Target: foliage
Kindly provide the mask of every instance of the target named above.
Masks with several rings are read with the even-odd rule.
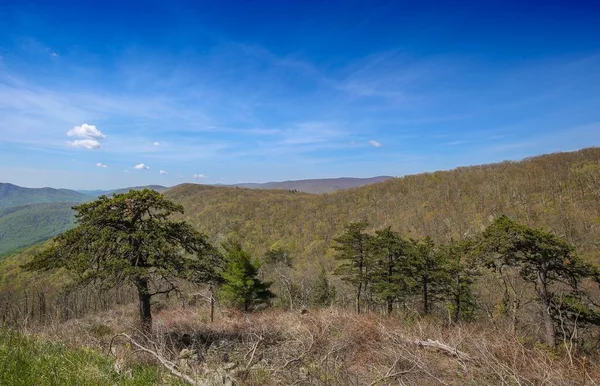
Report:
[[[393,309],[393,305],[398,299],[406,296],[411,293],[416,285],[414,278],[414,269],[411,264],[414,259],[414,249],[410,241],[401,237],[399,233],[392,230],[390,226],[377,231],[371,241],[371,247],[373,256],[372,267],[369,276],[369,282],[371,282],[371,288],[376,298],[385,302],[387,307],[387,313],[390,314]]]
[[[98,200],[75,207],[77,222],[77,227],[57,237],[49,248],[38,254],[25,267],[30,270],[50,270],[65,267],[74,277],[76,283],[84,285],[92,283],[103,288],[110,288],[123,284],[130,284],[136,287],[140,302],[140,314],[142,326],[148,329],[151,325],[150,300],[152,296],[178,290],[177,277],[198,282],[209,281],[215,277],[214,267],[219,261],[219,255],[203,236],[183,221],[173,221],[168,218],[174,213],[182,213],[184,208],[166,199],[159,193],[147,189],[114,195],[111,199],[103,195]]]
[[[264,255],[264,259],[265,263],[271,265],[275,265],[282,264],[291,268],[292,264],[291,255],[287,249],[279,244],[280,243],[276,243],[270,247]]]
[[[594,178],[600,178],[600,170],[587,168],[584,180],[574,173],[585,165],[600,165],[600,148],[592,148],[574,152],[545,155],[518,162],[507,162],[406,176],[363,187],[319,195],[299,193],[290,195],[287,191],[239,189],[192,184],[184,184],[165,191],[165,196],[185,206],[188,221],[198,229],[220,242],[223,236],[233,231],[242,239],[252,255],[262,256],[276,240],[289,247],[290,255],[299,257],[294,263],[298,270],[312,269],[313,274],[317,275],[319,263],[327,253],[334,238],[342,233],[349,222],[365,219],[377,230],[389,226],[407,237],[419,239],[429,235],[437,244],[460,239],[467,235],[475,236],[490,223],[492,219],[504,214],[531,226],[544,227],[564,236],[566,240],[577,246],[581,253],[600,264],[596,251],[600,244],[600,201]]]
[[[332,305],[335,300],[336,294],[335,286],[333,286],[328,277],[327,271],[323,265],[320,270],[314,281],[314,286],[311,292],[311,304],[318,306],[328,306]]]
[[[252,261],[249,253],[243,250],[239,243],[230,243],[224,245],[226,252],[226,262],[225,267],[221,275],[223,282],[220,292],[221,298],[226,302],[240,308],[246,312],[252,311],[258,306],[269,302],[275,296],[269,289],[272,283],[262,281],[257,277],[260,264],[257,260]]]
[[[74,227],[74,213],[71,207],[75,203],[42,203],[36,204],[0,209],[0,257],[48,239]]]
[[[460,240],[441,245],[438,249],[437,258],[444,265],[443,269],[445,276],[443,295],[448,305],[449,318],[453,322],[457,322],[461,320],[473,320],[475,311],[477,307],[477,300],[474,287],[476,278],[479,274],[479,268],[472,252],[472,240]]]
[[[428,236],[421,240],[413,240],[414,252],[413,270],[416,281],[416,291],[422,295],[423,314],[428,314],[432,311],[433,305],[444,297],[443,293],[446,288],[445,285],[447,281],[447,274],[444,269],[444,263],[439,257],[435,248],[435,244],[431,237]]]
[[[582,307],[585,294],[581,287],[582,281],[587,278],[595,278],[598,270],[595,266],[584,262],[574,254],[574,247],[552,233],[522,225],[506,216],[500,216],[483,233],[479,249],[485,264],[499,271],[503,266],[518,267],[521,278],[534,287],[540,307],[546,332],[545,338],[548,345],[556,344],[556,335],[560,325],[565,323],[563,316],[573,315],[570,321],[582,323],[586,321],[599,324],[600,318],[600,310],[596,307],[580,312],[572,312]]]
[[[371,260],[371,243],[372,236],[364,232],[370,224],[366,221],[350,222],[345,228],[345,232],[340,236],[334,239],[335,244],[331,247],[337,252],[335,256],[336,260],[340,260],[341,264],[335,269],[334,274],[342,276],[342,279],[352,284],[356,289],[355,307],[357,313],[361,313],[361,301],[362,293],[368,284],[369,271]]]

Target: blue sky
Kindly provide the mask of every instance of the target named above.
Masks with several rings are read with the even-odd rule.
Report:
[[[146,184],[266,182],[276,180],[353,176],[400,175],[485,163],[600,145],[600,5],[593,1],[496,2],[392,1],[115,1],[0,1],[0,181],[31,187],[49,186],[82,189],[104,189]]]

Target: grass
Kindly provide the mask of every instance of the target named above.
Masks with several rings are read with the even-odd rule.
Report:
[[[140,385],[167,384],[160,369],[149,365],[135,365],[126,370],[117,373],[114,366],[114,360],[87,347],[72,349],[61,343],[50,342],[9,329],[0,329],[0,385],[10,386],[25,385],[23,386],[35,385],[39,386],[52,385]]]

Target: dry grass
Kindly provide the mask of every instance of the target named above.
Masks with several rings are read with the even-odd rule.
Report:
[[[214,324],[206,320],[207,310],[200,308],[166,308],[155,315],[155,333],[148,345],[190,374],[207,379],[209,373],[228,377],[243,385],[278,384],[317,385],[377,385],[393,384],[412,385],[596,385],[600,376],[599,358],[585,358],[573,352],[573,362],[563,351],[551,349],[511,334],[499,327],[476,323],[445,327],[435,319],[404,320],[399,317],[386,317],[378,315],[358,315],[336,308],[317,310],[304,314],[271,310],[253,314],[246,314],[226,310],[218,312]],[[136,316],[131,307],[118,307],[104,314],[49,327],[37,332],[74,346],[88,345],[107,352],[111,337],[120,332],[135,333]],[[454,357],[447,352],[419,346],[414,341],[432,339],[461,351],[469,357]],[[120,351],[121,362],[152,362],[150,357],[126,351]],[[190,350],[186,358],[178,359],[182,349]]]

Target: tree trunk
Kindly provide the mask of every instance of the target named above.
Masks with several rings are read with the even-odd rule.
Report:
[[[138,293],[139,302],[140,322],[140,326],[142,331],[146,333],[151,332],[152,326],[151,305],[150,301],[151,297],[149,293],[148,283],[147,279],[139,278],[136,281],[136,285]]]
[[[214,321],[214,311],[215,305],[214,290],[212,286],[211,284],[210,291],[210,320],[212,324]]]
[[[391,315],[393,311],[393,299],[390,297],[388,297],[387,302],[387,315]]]
[[[360,314],[361,309],[360,308],[360,300],[362,289],[362,282],[360,282],[358,286],[358,288],[356,298],[356,310],[357,314]]]
[[[550,295],[547,289],[546,276],[542,271],[538,275],[538,293],[540,300],[540,305],[542,308],[541,312],[544,325],[545,329],[545,337],[546,343],[550,346],[556,346],[556,335],[552,318],[550,313],[551,303]]]
[[[428,278],[423,276],[422,281],[422,286],[423,306],[424,313],[425,315],[429,314],[429,309],[428,288]]]

